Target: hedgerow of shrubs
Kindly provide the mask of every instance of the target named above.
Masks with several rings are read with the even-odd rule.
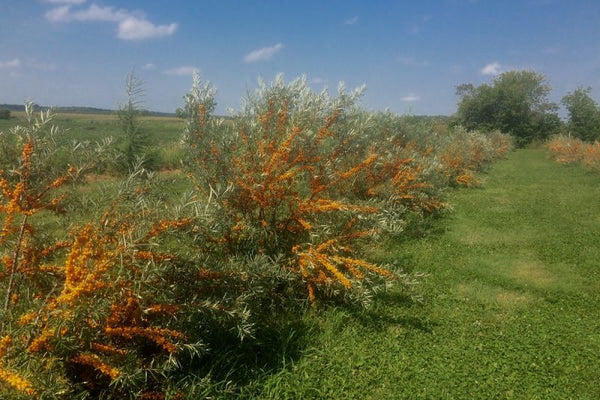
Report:
[[[50,214],[69,219],[66,185],[76,185],[77,177],[86,173],[88,157],[76,156],[67,170],[44,169],[52,145],[43,140],[56,129],[49,127],[50,114],[37,120],[28,108],[29,125],[0,135],[4,155],[0,180],[0,281],[2,289],[0,344],[0,396],[11,398],[177,398],[185,396],[176,383],[191,362],[211,351],[212,339],[225,335],[250,339],[291,304],[300,312],[304,306],[322,307],[330,302],[368,304],[373,293],[391,284],[406,285],[409,279],[397,265],[379,265],[368,258],[365,246],[386,235],[401,235],[408,222],[444,210],[443,192],[447,187],[477,185],[476,173],[511,148],[508,137],[499,133],[486,134],[423,124],[410,124],[392,113],[371,113],[357,106],[362,90],[348,92],[341,86],[337,97],[311,91],[304,78],[287,83],[280,77],[270,85],[261,84],[229,122],[214,117],[214,90],[197,79],[186,99],[186,127],[181,139],[187,173],[196,188],[173,205],[147,195],[152,175],[140,168],[123,181],[118,194],[100,217],[72,224],[67,232],[50,235],[39,229]]]
[[[593,171],[600,172],[600,142],[588,143],[576,138],[574,138],[563,136],[556,136],[547,142],[547,149],[557,162],[566,164],[571,163],[578,163],[583,165]]]

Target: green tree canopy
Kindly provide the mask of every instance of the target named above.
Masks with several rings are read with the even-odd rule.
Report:
[[[567,110],[569,115],[568,127],[571,134],[580,139],[589,141],[600,140],[600,108],[596,102],[590,97],[591,87],[585,88],[580,87],[564,96],[561,101]]]
[[[497,129],[514,136],[519,145],[523,145],[537,138],[544,138],[555,132],[559,128],[561,123],[556,111],[558,107],[553,103],[549,102],[548,98],[551,88],[547,83],[544,76],[533,71],[524,71],[510,71],[503,73],[497,77],[489,84],[483,84],[476,87],[471,84],[462,84],[457,87],[457,94],[459,98],[457,113],[457,121],[468,129],[493,130]]]

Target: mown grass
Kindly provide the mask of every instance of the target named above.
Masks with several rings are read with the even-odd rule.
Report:
[[[492,168],[482,189],[457,191],[450,196],[456,210],[451,216],[434,222],[437,231],[426,237],[392,242],[377,251],[382,261],[401,261],[408,269],[429,274],[416,289],[422,303],[394,290],[378,295],[370,310],[333,309],[308,315],[299,324],[304,332],[300,335],[292,327],[284,331],[269,359],[248,361],[255,375],[248,379],[247,366],[237,360],[229,375],[221,375],[229,390],[220,393],[225,398],[318,399],[400,399],[407,398],[454,399],[486,398],[545,399],[600,399],[600,318],[600,178],[578,167],[565,167],[549,160],[541,150],[519,150]]]

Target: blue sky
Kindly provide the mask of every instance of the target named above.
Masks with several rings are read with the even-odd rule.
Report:
[[[552,100],[556,101],[579,86],[592,86],[592,97],[600,100],[600,1],[521,0],[357,1],[352,0],[278,1],[181,0],[131,1],[101,0],[3,0],[0,9],[0,103],[22,103],[27,98],[44,105],[77,105],[114,109],[122,99],[125,75],[134,68],[138,77],[145,82],[145,107],[152,110],[172,112],[183,104],[183,96],[192,84],[192,70],[199,71],[201,78],[212,82],[217,89],[218,112],[238,108],[245,93],[255,88],[259,76],[269,82],[281,71],[288,80],[305,74],[315,91],[328,86],[334,93],[340,80],[350,88],[366,83],[368,89],[361,103],[369,109],[390,109],[397,113],[430,114],[452,114],[456,109],[455,87],[459,84],[489,82],[497,74],[510,69],[532,69],[545,75],[553,89]]]

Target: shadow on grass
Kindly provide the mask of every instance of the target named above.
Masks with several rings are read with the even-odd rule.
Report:
[[[307,339],[317,331],[317,326],[306,321],[301,310],[279,310],[278,315],[270,315],[270,322],[260,321],[253,337],[242,340],[232,332],[222,332],[218,335],[208,339],[210,346],[208,353],[189,360],[182,368],[182,379],[187,379],[191,376],[197,377],[196,385],[201,384],[206,385],[208,392],[215,395],[219,398],[228,392],[232,395],[244,390],[245,386],[254,384],[269,375],[275,374],[300,358],[307,345]]]
[[[418,240],[422,238],[440,235],[446,231],[446,220],[453,215],[451,208],[434,214],[429,215],[423,218],[417,215],[407,216],[407,226],[400,236],[399,240],[409,241],[414,240]]]
[[[422,303],[409,293],[400,292],[392,290],[380,293],[373,299],[374,307],[366,309],[355,307],[351,308],[350,312],[355,321],[368,329],[379,332],[384,331],[393,326],[399,326],[424,333],[432,333],[435,326],[427,317],[428,316],[418,310],[422,307]]]
[[[182,369],[182,379],[194,375],[198,385],[208,377],[204,384],[209,386],[206,397],[226,398],[239,396],[244,397],[259,390],[260,383],[285,370],[297,362],[315,346],[315,339],[328,330],[335,329],[327,322],[323,323],[322,315],[327,320],[336,319],[336,314],[345,315],[343,323],[359,325],[372,332],[384,332],[391,327],[401,327],[408,331],[431,334],[436,326],[422,310],[422,305],[404,286],[399,288],[380,292],[375,295],[370,308],[364,308],[357,304],[350,305],[341,301],[333,301],[320,305],[325,308],[314,312],[305,307],[296,305],[280,305],[274,309],[257,310],[261,320],[256,322],[257,330],[253,337],[240,342],[239,338],[233,333],[224,333],[208,339],[210,346],[210,351],[200,357],[192,359]],[[383,252],[376,256],[377,261],[384,263],[388,260],[405,272],[412,272],[415,263],[411,255],[398,253],[398,241],[418,241],[423,236],[442,234],[446,228],[439,219],[432,217],[418,225],[406,239],[391,239],[382,245]]]
[[[323,330],[333,329],[328,323],[322,324],[321,313],[311,316],[311,311],[303,310],[289,310],[283,315],[274,315],[271,324],[265,324],[255,333],[255,337],[242,342],[233,334],[227,334],[213,339],[209,353],[193,360],[183,368],[184,375],[191,373],[198,378],[209,377],[211,382],[204,382],[213,386],[211,393],[218,398],[230,396],[235,397],[243,393],[243,397],[258,390],[260,383],[288,368],[299,361],[315,344],[315,338],[323,334]],[[406,294],[391,291],[378,294],[374,300],[373,308],[365,309],[357,305],[332,305],[330,309],[323,310],[324,314],[338,313],[346,315],[348,319],[343,323],[356,324],[374,331],[383,331],[392,326],[401,326],[409,330],[431,333],[434,327],[432,323],[415,311],[419,306],[412,297]]]

